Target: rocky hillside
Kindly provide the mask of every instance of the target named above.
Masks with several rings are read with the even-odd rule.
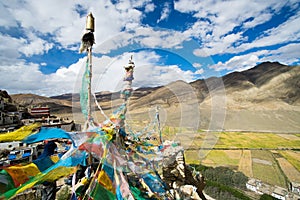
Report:
[[[63,113],[72,112],[72,101],[59,99],[55,99],[47,97],[45,97],[33,94],[14,94],[12,95],[11,96],[12,100],[17,104],[28,108],[36,106],[48,106],[50,109],[51,113]]]
[[[158,104],[162,105],[169,106],[179,103],[180,99],[185,98],[192,92],[195,94],[191,97],[196,97],[200,105],[210,104],[212,94],[217,95],[224,95],[224,99],[226,100],[226,107],[230,109],[244,109],[267,110],[274,110],[279,109],[288,110],[295,109],[295,106],[300,106],[300,67],[295,67],[287,66],[277,63],[265,62],[251,69],[241,72],[234,72],[219,78],[213,77],[203,80],[203,79],[192,82],[188,85],[182,81],[177,81],[156,89],[144,95],[139,97],[138,101],[131,102],[131,107],[142,107],[146,105]],[[187,101],[195,100],[191,98]]]
[[[226,89],[226,95],[228,98],[228,105],[234,108],[234,104],[239,105],[244,104],[246,108],[250,108],[258,110],[265,109],[281,109],[285,110],[298,109],[293,106],[300,106],[300,67],[294,67],[286,66],[278,63],[274,63],[266,62],[268,63],[263,63],[251,69],[242,72],[229,74],[223,77],[224,84]]]
[[[12,99],[10,95],[6,92],[8,91],[2,90],[0,90],[0,98],[4,103],[4,105],[2,109],[7,112],[12,112],[17,111],[17,104],[16,106]]]
[[[159,105],[162,107],[161,112],[165,120],[166,125],[175,126],[179,126],[185,124],[193,127],[196,123],[192,121],[200,120],[199,127],[204,129],[231,130],[271,131],[288,132],[300,132],[300,67],[287,66],[277,63],[265,62],[248,70],[240,72],[234,72],[221,77],[213,77],[203,80],[198,80],[188,84],[182,81],[177,81],[156,89],[152,91],[148,94],[140,97],[137,101],[133,100],[130,102],[131,118],[138,119],[143,119],[143,116],[148,115],[149,109],[155,105]]]

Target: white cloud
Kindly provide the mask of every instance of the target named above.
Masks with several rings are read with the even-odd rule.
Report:
[[[8,26],[17,26],[16,22],[17,20],[26,32],[38,32],[44,34],[52,34],[54,41],[58,42],[65,48],[69,48],[74,49],[74,45],[79,44],[85,22],[85,16],[80,16],[75,9],[77,4],[80,4],[84,11],[92,11],[96,20],[96,28],[95,37],[97,42],[95,46],[96,48],[109,40],[114,36],[118,36],[122,29],[134,31],[141,26],[141,20],[144,14],[139,11],[135,7],[139,8],[145,6],[145,13],[152,11],[156,7],[149,0],[141,1],[123,1],[113,4],[109,1],[88,1],[80,0],[74,1],[44,0],[39,2],[25,1],[3,2],[0,6],[1,13],[6,13],[7,19],[1,24]],[[265,2],[259,1],[219,1],[221,2],[210,1],[200,2],[196,0],[191,1],[183,0],[173,2],[176,10],[187,13],[194,13],[194,17],[205,19],[206,21],[200,20],[196,21],[190,28],[182,33],[168,30],[164,31],[155,31],[148,27],[148,33],[143,37],[138,38],[143,45],[151,47],[172,48],[176,48],[180,45],[182,41],[191,36],[200,38],[202,43],[202,52],[206,52],[207,55],[213,55],[226,52],[231,53],[244,51],[256,45],[263,45],[267,40],[259,40],[252,44],[248,44],[241,46],[238,45],[248,38],[242,38],[242,32],[238,33],[232,33],[233,29],[241,26],[243,31],[268,21],[274,13],[277,13],[285,4],[284,2],[273,0]],[[40,53],[52,47],[51,43],[46,47],[37,41],[31,44],[37,49],[32,52],[25,51],[26,54]],[[165,2],[161,17],[158,21],[164,20],[168,17],[170,10],[170,4]],[[291,24],[287,27],[291,34],[286,39],[290,39],[293,33],[297,33],[297,26]],[[275,42],[275,36],[277,32],[283,34],[281,27],[267,35],[274,35],[274,38],[270,36],[270,40]],[[111,46],[106,46],[108,53],[114,45]],[[195,55],[202,56],[196,49]],[[277,37],[277,40],[283,40],[284,37]],[[233,48],[231,44],[236,44],[237,48]],[[295,17],[294,24],[297,24],[296,19],[300,17]],[[293,5],[292,0],[287,3]],[[239,12],[231,12],[235,10]]]
[[[188,30],[185,31],[191,35],[200,38],[202,43],[201,49],[193,51],[196,56],[204,56],[203,51],[207,55],[213,55],[227,53],[234,53],[241,52],[256,47],[257,42],[250,43],[246,45],[240,46],[239,45],[247,41],[249,38],[243,38],[242,34],[249,29],[269,21],[273,15],[278,13],[283,6],[287,6],[287,2],[272,0],[263,2],[258,0],[256,1],[239,1],[235,0],[229,1],[206,1],[202,2],[195,0],[191,1],[183,0],[175,1],[175,9],[181,12],[189,13],[193,13],[199,20],[193,24],[193,26]],[[282,37],[278,37],[274,32],[273,36],[276,37],[277,42],[286,41]],[[234,28],[240,28],[241,32],[233,34]],[[299,30],[293,30],[289,28],[291,35],[296,33],[297,34]],[[266,43],[267,40],[263,39],[262,43]],[[293,4],[293,2],[288,2],[289,6]],[[278,30],[281,31],[283,27],[279,27]],[[279,34],[284,36],[283,33]],[[289,40],[290,36],[286,39]],[[294,29],[297,29],[294,25]]]
[[[195,68],[199,68],[203,65],[200,63],[193,63],[193,65]]]
[[[26,1],[18,1],[10,2],[12,1],[5,2],[10,12],[23,28],[28,29],[32,29],[39,32],[44,33],[51,33],[57,31],[58,28],[63,27],[67,25],[71,26],[74,19],[79,18],[79,14],[74,11],[75,2],[69,1],[49,0],[45,0],[36,2]]]
[[[167,2],[166,1],[162,10],[160,19],[157,20],[157,24],[158,23],[168,18],[168,17],[170,13],[170,4]]]
[[[145,28],[140,28],[136,30],[133,39],[137,42],[144,46],[151,48],[174,48],[177,46],[181,46],[183,41],[187,40],[189,38],[184,35],[186,34],[177,31],[165,30],[166,29],[158,30],[152,30],[154,29],[147,27],[143,27]]]
[[[6,28],[12,27],[16,27],[17,25],[17,23],[14,17],[13,16],[1,1],[0,6],[0,26],[2,26]]]
[[[283,64],[290,65],[294,65],[294,63],[299,63],[300,59],[300,44],[298,43],[290,43],[292,44],[288,44],[278,49],[270,51],[266,54],[264,56],[261,60],[262,61],[274,61],[279,62]]]
[[[0,66],[5,65],[12,65],[16,63],[23,62],[23,61],[24,60],[20,59],[21,55],[24,55],[28,57],[37,54],[42,54],[52,48],[53,44],[49,43],[46,41],[39,38],[32,34],[29,34],[29,38],[27,39],[20,37],[22,38],[17,38],[11,37],[7,35],[1,35],[0,33],[0,41],[1,39],[0,50],[1,54],[0,55]]]
[[[103,2],[101,1],[83,1],[85,0],[76,1],[43,0],[43,1],[34,2],[30,1],[17,1],[14,3],[8,2],[5,6],[9,8],[4,10],[13,16],[10,21],[5,21],[5,23],[9,23],[17,27],[16,23],[12,24],[14,18],[28,34],[30,32],[53,35],[53,39],[64,47],[66,48],[71,45],[78,44],[82,36],[83,31],[85,27],[86,16],[80,16],[75,9],[77,3],[80,3],[83,8],[87,11],[91,11],[95,18],[95,28],[96,26],[95,37],[97,40],[97,44],[100,44],[105,41],[110,37],[119,33],[124,27],[131,28],[135,28],[140,22],[142,14],[139,10],[133,9],[133,5],[140,6],[143,4],[126,1],[122,1],[115,5],[108,1]],[[146,1],[142,3],[148,3]],[[136,24],[133,26],[130,24]]]
[[[232,71],[243,71],[253,67],[259,62],[259,55],[257,55],[253,53],[254,54],[248,54],[240,56],[235,56],[224,63],[220,62],[214,65],[212,65],[209,67],[217,71],[225,70]],[[261,54],[262,54],[262,52],[258,53]]]
[[[8,90],[9,93],[15,93],[21,91],[25,93],[42,93],[42,91],[45,87],[46,86],[44,81],[45,77],[39,70],[39,66],[36,64],[15,63],[14,65],[2,65],[0,66],[0,70],[1,74],[5,74],[5,76],[1,76],[0,83],[2,89]]]
[[[206,43],[204,48],[199,49],[195,49],[193,53],[195,53],[193,54],[200,57],[204,57],[208,55],[213,55],[226,53],[230,53],[231,51],[232,45],[239,42],[243,39],[241,33],[239,32],[240,33],[230,34],[220,38],[219,40],[212,40]]]
[[[45,34],[48,37],[52,35],[52,40],[59,36],[55,35],[64,27],[71,26],[74,21],[79,18],[79,14],[78,14],[72,10],[73,6],[75,2],[71,4],[66,1],[63,2],[59,1],[50,1],[46,0],[42,1],[35,2],[29,1],[2,1],[1,5],[5,7],[5,12],[9,13],[7,22],[12,22],[13,20],[18,23],[11,23],[10,28],[16,29],[20,31],[17,36],[16,34],[13,36],[6,35],[7,41],[19,41],[20,43],[19,47],[13,49],[27,56],[31,56],[37,54],[42,54],[47,51],[53,47],[52,41],[45,41]],[[76,32],[73,32],[65,38],[68,42],[72,35]],[[7,54],[7,52],[3,51],[3,54]],[[80,39],[80,32],[78,36]]]
[[[145,11],[143,12],[150,13],[148,12],[153,12],[155,8],[155,5],[152,3],[150,3],[145,6]]]
[[[182,42],[189,39],[185,33],[163,29],[155,30],[150,27],[146,27],[140,26],[129,32],[123,32],[117,35],[113,35],[108,39],[102,43],[97,45],[95,48],[95,52],[106,54],[113,50],[116,50],[125,47],[130,51],[134,48],[156,48],[163,49],[182,48]],[[134,43],[135,47],[126,47],[128,45],[133,45]]]
[[[199,1],[198,3],[198,0],[182,0],[180,1],[176,1],[174,4],[174,8],[179,11],[183,12],[187,12],[200,11],[201,8],[202,10],[202,7]]]
[[[157,65],[161,57],[153,52],[145,51],[131,54],[125,53],[117,57],[113,57],[103,56],[99,58],[97,57],[93,57],[93,70],[92,90],[93,92],[104,91],[119,91],[123,85],[123,79],[125,72],[123,67],[127,64],[130,57],[132,55],[136,66],[134,74],[135,79],[132,84],[135,88],[144,86],[147,87],[164,85],[177,80],[183,80],[189,82],[195,80],[196,77],[201,71],[194,72],[190,71],[184,71],[175,65],[167,66],[161,66]],[[41,95],[50,96],[74,92],[78,93],[80,91],[83,73],[84,72],[86,59],[82,58],[75,63],[68,67],[61,67],[54,73],[46,75],[40,71],[40,66],[32,63],[28,64],[24,63],[19,63],[9,66],[0,66],[0,72],[5,75],[0,81],[1,89],[8,90],[9,93],[32,93]]]
[[[154,52],[146,51],[142,51],[137,53],[125,53],[117,58],[110,58],[110,61],[107,61],[108,65],[102,67],[102,70],[97,71],[95,77],[95,91],[103,91],[108,90],[113,91],[117,91],[121,89],[123,85],[123,79],[125,72],[123,66],[127,65],[129,59],[132,54],[133,56],[133,60],[135,63],[134,76],[133,87],[137,88],[140,87],[151,87],[164,85],[177,80],[183,80],[189,82],[195,79],[195,73],[189,71],[184,71],[175,65],[169,66],[160,66],[156,64],[160,62],[161,57]]]
[[[193,73],[199,75],[200,75],[204,73],[204,70],[202,69],[198,69],[198,70]]]
[[[83,9],[92,12],[95,18],[95,35],[96,43],[94,46],[95,49],[103,49],[100,46],[106,43],[105,52],[110,52],[110,50],[115,49],[115,45],[107,45],[112,38],[118,37],[121,30],[137,32],[136,30],[141,27],[141,20],[143,16],[142,12],[133,8],[144,6],[150,11],[154,8],[154,4],[149,2],[148,0],[137,3],[136,1],[121,1],[115,5],[108,1],[104,2],[96,1],[78,1],[62,2],[58,0],[44,0],[39,2],[23,1],[9,6],[9,10],[13,14],[15,19],[21,24],[28,36],[30,32],[46,34],[52,35],[52,39],[64,48],[69,48],[74,50],[74,45],[78,45],[83,34],[86,16],[81,16],[75,11],[76,3],[80,3]],[[142,39],[137,43],[151,47],[172,48],[178,46],[183,40],[182,38],[186,39],[188,36],[182,33],[168,30],[160,31],[154,31],[151,27],[146,27],[147,31],[146,35],[135,39]],[[166,2],[160,20],[164,20],[168,17],[170,10],[170,5]],[[41,39],[40,44],[35,51],[30,53],[39,53],[45,50],[45,46],[41,45]],[[129,37],[142,36],[138,34],[133,35]],[[29,54],[28,49],[25,53]],[[52,44],[48,46],[51,48]],[[56,12],[58,10],[61,12]],[[54,15],[53,13],[58,13]]]
[[[300,37],[300,25],[299,27],[300,21],[300,11],[298,11],[295,15],[285,22],[277,27],[268,30],[264,32],[264,33],[261,37],[250,43],[248,43],[242,44],[240,48],[244,49],[248,49],[256,47],[262,47],[291,42],[295,41],[299,41]]]
[[[281,47],[275,50],[263,50],[239,56],[235,56],[223,63],[224,62],[219,62],[215,65],[211,65],[210,68],[215,70],[218,71],[227,70],[231,72],[232,71],[243,71],[253,67],[257,65],[258,63],[270,61],[273,62],[279,62],[286,65],[294,65],[294,63],[299,63],[300,59],[300,44],[298,43],[292,43]]]
[[[48,96],[55,95],[72,92],[78,75],[80,70],[84,64],[84,58],[75,63],[67,68],[63,67],[56,71],[56,73],[45,75],[40,70],[40,66],[36,64],[31,63],[27,64],[23,62],[15,63],[12,65],[1,65],[0,70],[1,74],[5,74],[5,76],[1,76],[0,82],[1,88],[6,90],[10,93],[31,93]]]
[[[42,54],[45,52],[46,52],[53,47],[53,44],[46,41],[42,39],[37,37],[31,33],[28,34],[29,38],[26,42],[24,38],[24,42],[22,45],[19,49],[20,52],[24,54],[24,55],[28,57],[33,55]]]
[[[9,65],[13,63],[19,62],[19,58],[21,55],[19,51],[18,51],[22,46],[24,43],[24,39],[19,39],[0,34],[0,41],[1,39],[0,48],[0,66],[5,65]]]

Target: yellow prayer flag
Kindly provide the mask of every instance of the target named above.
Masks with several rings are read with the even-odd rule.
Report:
[[[115,193],[115,189],[113,187],[112,182],[109,177],[104,170],[101,170],[98,176],[98,182],[102,185],[108,190],[114,193]]]
[[[52,170],[43,176],[42,180],[45,181],[54,181],[62,177],[68,176],[69,175],[73,173],[74,173],[74,169],[77,167],[68,167],[60,166]]]
[[[40,173],[36,176],[34,177],[32,181],[20,187],[15,194],[18,194],[25,191],[26,190],[33,187],[35,185],[41,183],[45,181],[50,181],[48,182],[54,181],[62,177],[64,177],[73,173],[74,173],[74,169],[77,167],[65,167],[61,166],[52,170],[46,174]]]
[[[28,136],[36,129],[40,127],[40,124],[36,124],[38,123],[30,125],[23,126],[17,130],[12,132],[9,132],[4,134],[0,134],[0,142],[5,142],[18,141],[22,140]]]
[[[55,163],[57,163],[59,160],[60,159],[58,155],[54,155],[50,156],[50,159]]]
[[[40,172],[38,168],[34,163],[32,163],[22,166],[18,165],[16,166],[12,166],[5,169],[9,174],[12,178],[16,187],[17,187],[22,184],[29,180],[31,178],[35,176]]]

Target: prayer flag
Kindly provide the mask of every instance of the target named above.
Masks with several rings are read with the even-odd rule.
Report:
[[[38,124],[33,124],[31,125],[23,126],[17,130],[15,131],[3,134],[0,134],[0,142],[20,141],[21,140],[22,140],[28,136],[33,133],[34,130],[40,127],[40,125]]]

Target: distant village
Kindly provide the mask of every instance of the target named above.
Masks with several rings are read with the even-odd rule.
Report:
[[[246,184],[246,188],[260,195],[267,194],[277,199],[284,200],[299,200],[300,198],[300,185],[299,183],[291,182],[288,189],[277,186],[273,186],[266,183],[264,183],[260,180],[252,178],[250,178]]]
[[[43,127],[55,127],[60,128],[68,132],[81,130],[80,124],[75,124],[74,120],[64,119],[51,115],[50,108],[46,106],[40,106],[28,108],[14,103],[11,98],[6,91],[0,91],[0,134],[10,132],[16,130],[22,126],[31,124],[38,123]],[[0,167],[25,162],[30,162],[38,157],[42,153],[44,145],[43,143],[38,143],[30,145],[25,144],[19,141],[13,142],[4,142],[0,143]],[[64,152],[69,148],[66,144],[62,143],[57,152]]]
[[[30,108],[15,104],[7,93],[6,91],[0,91],[0,132],[10,132],[22,126],[35,123],[39,123],[45,127],[56,127],[64,129],[66,131],[77,131],[81,130],[80,124],[75,124],[72,120],[60,118],[53,115],[51,115],[50,109],[47,105],[43,106],[31,106]]]

